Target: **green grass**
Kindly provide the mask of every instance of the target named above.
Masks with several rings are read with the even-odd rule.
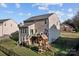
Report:
[[[66,32],[61,32],[61,37],[73,38],[79,38],[79,31],[78,33],[72,32],[74,33]]]
[[[8,40],[1,42],[0,41],[0,45],[4,46],[4,47],[13,51],[22,56],[52,56],[54,51],[55,53],[54,55],[66,55],[68,51],[67,50],[71,48],[72,48],[72,46],[66,45],[65,46],[65,41],[68,41],[69,43],[72,42],[70,43],[75,42],[77,41],[78,43],[79,39],[79,33],[72,33],[62,32],[61,34],[61,38],[59,38],[59,43],[56,43],[52,44],[52,49],[53,51],[51,52],[47,51],[49,52],[41,53],[37,53],[37,52],[32,50],[32,49],[25,47],[21,47],[18,45],[17,45],[16,41],[12,40]],[[6,55],[4,53],[0,51],[0,55],[4,55],[2,56]],[[54,48],[54,49],[53,50],[53,48]]]
[[[25,47],[20,47],[19,44],[18,46],[14,40],[8,40],[8,41],[1,43],[1,45],[8,49],[10,49],[18,54],[22,56],[47,56],[45,55],[49,56],[47,55],[53,55],[53,52],[40,53],[38,53],[29,48]]]
[[[79,33],[75,33],[65,32],[61,32],[61,35],[59,36],[61,36],[58,41],[59,43],[52,44],[54,45],[54,49],[55,47],[58,51],[57,54],[59,52],[58,56],[59,55],[60,55],[63,54],[61,55],[67,54],[69,49],[73,48],[76,44],[77,43],[79,42]],[[61,53],[64,52],[64,54]]]
[[[12,40],[10,40],[8,41],[1,44],[1,45],[8,49],[12,50],[18,54],[23,56],[28,55],[36,55],[36,53],[27,48],[18,46],[17,44],[16,46],[16,42]],[[34,54],[29,53],[32,52]]]

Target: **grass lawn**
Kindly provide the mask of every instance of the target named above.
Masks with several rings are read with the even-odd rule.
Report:
[[[73,38],[79,38],[79,31],[78,33],[72,32],[74,33],[65,32],[61,32],[61,37]]]
[[[60,34],[61,37],[59,39],[59,44],[57,43],[54,44],[54,47],[58,49],[61,54],[61,52],[68,53],[69,49],[73,48],[78,42],[79,44],[79,33],[75,33],[65,32],[61,32],[61,36]]]
[[[6,56],[6,54],[4,54],[1,50],[0,52],[0,56]]]
[[[16,42],[12,40],[8,40],[7,42],[1,43],[1,45],[8,49],[12,50],[13,51],[20,55],[24,56],[27,55],[36,55],[36,53],[27,48],[18,46],[17,44],[16,46]],[[31,52],[33,53],[30,53]]]
[[[49,52],[43,53],[41,54],[34,51],[29,48],[24,47],[20,47],[19,44],[18,46],[14,40],[8,40],[8,41],[1,43],[1,45],[8,49],[10,49],[18,54],[22,56],[41,56],[45,55],[43,56],[48,55],[46,56],[50,55],[53,55],[53,52]]]
[[[71,44],[73,40],[73,42],[77,41],[78,43],[79,39],[79,33],[72,33],[62,32],[61,34],[61,38],[59,38],[59,41],[61,44],[56,43],[52,44],[52,48],[53,47],[55,48],[51,50],[54,50],[52,52],[48,52],[42,53],[41,54],[36,52],[29,48],[23,47],[19,47],[21,46],[17,45],[16,41],[12,40],[8,40],[4,42],[0,43],[0,45],[1,45],[7,48],[8,49],[10,49],[18,54],[22,56],[52,56],[54,51],[55,53],[56,51],[55,55],[63,55],[67,54],[68,51],[66,50],[72,48],[70,46],[65,44],[64,41],[65,43],[64,39],[65,40],[67,41],[68,39],[69,44],[71,41]],[[0,54],[1,55],[3,55],[4,57],[5,53],[4,55],[1,51]]]

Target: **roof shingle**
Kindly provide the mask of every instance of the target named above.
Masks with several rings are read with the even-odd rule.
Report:
[[[49,13],[51,14],[46,14],[35,16],[31,17],[24,21],[24,22],[28,22],[32,21],[36,20],[35,21],[43,19],[47,19],[49,16],[53,14],[54,13]]]
[[[6,21],[11,19],[0,19],[0,23],[4,23],[2,22]]]

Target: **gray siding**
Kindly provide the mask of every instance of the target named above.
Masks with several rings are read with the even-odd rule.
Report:
[[[35,23],[35,28],[39,34],[40,33],[43,32],[44,34],[45,29],[48,29],[48,20],[47,19],[45,20],[39,21]],[[46,23],[45,24],[45,22],[46,22]]]

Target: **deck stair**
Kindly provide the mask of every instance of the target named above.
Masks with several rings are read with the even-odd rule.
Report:
[[[26,40],[26,44],[29,45],[38,44],[36,45],[38,49],[38,52],[41,52],[52,51],[51,45],[48,43],[48,37],[44,34],[38,34],[36,35],[28,36]]]

